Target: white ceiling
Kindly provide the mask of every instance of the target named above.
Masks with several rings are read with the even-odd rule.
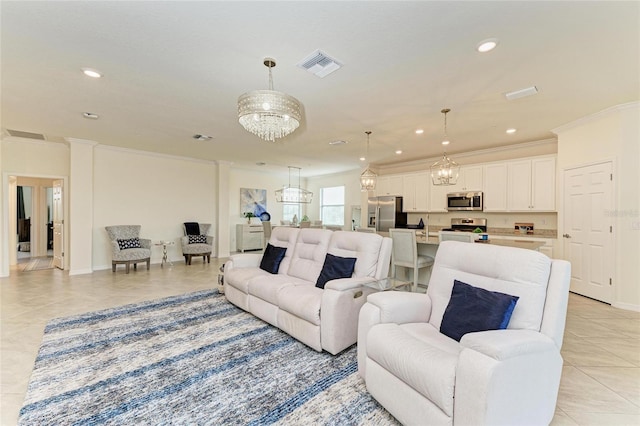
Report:
[[[302,177],[363,167],[358,158],[366,152],[366,130],[371,130],[370,161],[379,165],[440,155],[443,132],[442,107],[452,108],[448,116],[449,153],[454,153],[551,138],[551,129],[612,106],[640,99],[640,2],[562,2],[395,2],[130,2],[1,2],[1,128],[43,133],[49,137],[71,137],[91,140],[104,144],[212,160],[224,160],[251,167],[262,160],[275,171],[285,170],[288,165],[302,167]],[[273,73],[275,89],[293,95],[304,104],[306,121],[295,133],[271,145],[244,130],[237,122],[237,97],[246,91],[268,88],[268,72],[262,62],[267,55],[278,61]],[[340,70],[322,79],[295,66],[317,48],[345,64]],[[504,93],[535,85],[541,91],[534,96],[507,102]],[[497,37],[501,44],[491,53],[481,54],[474,50],[479,40]],[[99,69],[105,77],[93,80],[80,73],[83,67]],[[210,142],[192,140],[194,133],[214,136]],[[83,111],[101,115],[97,121],[82,118]],[[328,142],[341,139],[349,144],[329,147]],[[519,129],[513,136],[504,133],[509,126]],[[414,133],[418,127],[426,131],[420,137]]]

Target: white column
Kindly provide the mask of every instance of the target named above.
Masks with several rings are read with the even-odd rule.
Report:
[[[218,216],[217,237],[217,258],[229,257],[230,253],[230,234],[229,203],[229,194],[231,162],[221,161],[217,161],[218,167],[217,186],[218,184],[217,218]]]
[[[94,148],[97,142],[82,139],[66,138],[70,146],[70,178],[69,191],[66,195],[69,199],[69,212],[65,215],[64,224],[69,230],[69,248],[65,255],[69,255],[68,262],[70,275],[93,273],[92,263],[93,233],[93,182]]]

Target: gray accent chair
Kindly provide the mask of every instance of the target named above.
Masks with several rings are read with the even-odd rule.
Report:
[[[200,235],[206,235],[206,243],[195,243],[189,244],[189,240],[184,223],[183,228],[184,235],[181,239],[182,251],[187,265],[191,265],[192,257],[202,256],[204,261],[206,258],[206,262],[209,263],[213,245],[213,237],[208,235],[207,235],[211,227],[211,224],[199,223]]]
[[[115,272],[117,264],[125,264],[127,275],[130,271],[130,265],[133,264],[135,271],[138,263],[146,262],[147,269],[148,271],[150,266],[151,246],[151,240],[139,238],[141,229],[141,225],[118,225],[116,226],[106,226],[105,229],[109,237],[112,253],[112,271]],[[129,239],[138,238],[140,242],[140,248],[133,248],[121,249],[118,240]]]

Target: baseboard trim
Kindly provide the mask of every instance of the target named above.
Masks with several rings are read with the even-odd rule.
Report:
[[[70,276],[75,275],[89,274],[93,273],[93,270],[91,269],[77,269],[75,270],[69,270],[69,274]]]
[[[612,307],[620,309],[638,312],[640,312],[640,306],[638,305],[631,304],[627,303],[612,303]]]

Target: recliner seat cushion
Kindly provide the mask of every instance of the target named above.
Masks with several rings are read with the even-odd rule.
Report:
[[[231,286],[247,294],[250,280],[261,275],[270,276],[268,272],[256,267],[248,267],[244,268],[233,268],[227,271],[225,269],[224,280],[226,286]]]
[[[248,290],[248,294],[252,295],[272,304],[277,306],[280,303],[278,297],[280,290],[286,287],[299,286],[308,286],[312,284],[307,281],[292,277],[280,274],[274,275],[266,273],[255,277],[249,280],[247,288]],[[287,289],[286,291],[291,291],[291,289]]]
[[[280,309],[290,313],[302,319],[315,325],[320,325],[320,312],[323,289],[318,288],[311,284],[309,285],[300,285],[287,287],[278,293],[278,304]]]
[[[439,331],[427,323],[400,325],[393,323],[375,325],[369,332],[367,339],[367,356],[435,404],[449,417],[453,416],[453,411],[456,368],[461,347],[457,342],[439,333]],[[425,369],[425,362],[430,364]]]

